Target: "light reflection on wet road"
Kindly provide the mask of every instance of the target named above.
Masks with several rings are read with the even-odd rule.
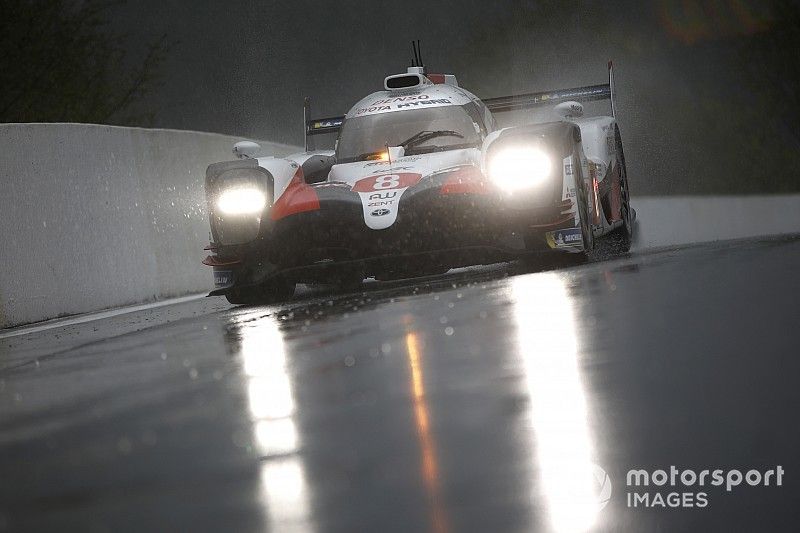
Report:
[[[711,245],[631,257],[564,270],[506,277],[506,268],[491,267],[419,282],[412,288],[398,284],[370,284],[363,294],[336,297],[314,292],[284,307],[231,308],[215,298],[0,340],[0,530],[383,531],[577,531],[785,530],[797,522],[797,407],[800,403],[798,349],[800,240],[790,238]],[[787,471],[784,487],[743,487],[730,493],[709,487],[709,507],[702,509],[634,509],[626,507],[625,473],[633,468],[769,468],[781,463]],[[606,508],[597,504],[597,465],[607,471],[614,491]]]

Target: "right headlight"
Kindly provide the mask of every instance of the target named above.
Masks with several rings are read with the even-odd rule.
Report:
[[[221,213],[229,215],[243,215],[260,213],[266,205],[266,196],[262,191],[254,187],[238,187],[224,190],[220,193],[216,203],[217,207]]]
[[[506,191],[511,192],[532,188],[545,181],[550,175],[552,168],[552,161],[549,155],[537,147],[508,147],[501,148],[492,154],[488,162],[488,177],[500,188]]]

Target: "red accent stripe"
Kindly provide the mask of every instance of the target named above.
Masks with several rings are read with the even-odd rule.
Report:
[[[319,197],[314,189],[304,182],[302,168],[298,166],[298,169],[284,192],[273,205],[270,214],[271,220],[278,220],[287,216],[303,212],[311,211],[320,209]]]
[[[440,189],[440,194],[490,194],[492,191],[490,186],[478,168],[471,166],[467,166],[461,168],[450,174],[445,182]]]
[[[592,214],[592,224],[596,225],[600,225],[599,210],[598,180],[597,173],[597,167],[593,162],[589,162],[588,165],[589,169],[590,183],[591,190],[589,191],[593,196],[594,210]]]
[[[445,84],[445,76],[444,74],[440,74],[430,73],[431,74],[426,74],[426,76],[432,83],[437,84]]]

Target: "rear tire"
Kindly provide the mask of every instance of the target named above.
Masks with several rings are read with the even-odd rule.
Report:
[[[273,278],[258,286],[240,287],[233,287],[224,295],[229,303],[236,305],[250,305],[282,303],[288,301],[294,295],[295,287],[295,283],[279,278]]]
[[[633,238],[633,216],[630,204],[630,197],[624,153],[619,130],[615,130],[616,154],[617,163],[619,170],[621,205],[621,213],[624,224],[612,232],[610,236],[613,244],[614,250],[618,252],[627,252],[630,250]]]

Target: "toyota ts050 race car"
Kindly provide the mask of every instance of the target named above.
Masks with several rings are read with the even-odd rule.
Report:
[[[450,268],[514,260],[542,252],[562,254],[574,262],[586,261],[598,237],[609,236],[622,251],[630,248],[634,213],[629,204],[628,183],[620,133],[615,119],[613,69],[610,62],[608,84],[482,100],[458,85],[455,76],[429,73],[420,65],[384,79],[384,89],[361,99],[345,116],[306,121],[306,151],[284,157],[257,157],[259,145],[246,141],[235,144],[234,152],[240,160],[209,165],[205,182],[212,238],[205,264],[214,267],[215,290],[210,295],[225,295],[232,304],[287,300],[293,293],[296,283],[331,283],[351,289],[368,277],[384,280],[446,272]],[[554,104],[559,121],[498,128],[494,114]],[[584,117],[582,101],[605,100],[611,101],[611,116]],[[320,134],[338,134],[334,150],[309,150],[308,144]]]

